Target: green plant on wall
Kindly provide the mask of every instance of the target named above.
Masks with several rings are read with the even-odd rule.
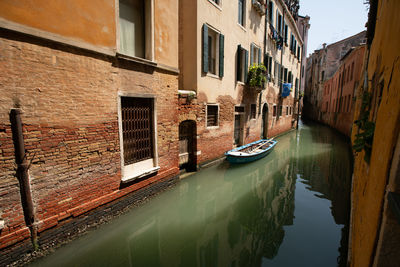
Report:
[[[264,85],[267,80],[266,69],[266,67],[262,64],[260,64],[258,65],[255,64],[251,66],[248,73],[248,85],[252,87],[255,87],[264,88]]]
[[[365,90],[362,97],[362,103],[360,112],[359,119],[354,122],[358,127],[359,131],[355,136],[355,140],[353,145],[353,149],[357,152],[365,151],[365,156],[364,158],[367,163],[369,163],[372,149],[372,145],[375,127],[375,122],[369,121],[369,117],[371,106],[371,94]]]

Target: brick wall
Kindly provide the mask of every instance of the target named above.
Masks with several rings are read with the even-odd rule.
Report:
[[[0,248],[6,247],[29,236],[29,231],[25,226],[20,198],[19,185],[15,175],[14,151],[11,135],[9,115],[10,109],[17,106],[22,109],[23,131],[27,153],[27,160],[33,162],[29,170],[36,217],[40,231],[53,227],[63,220],[77,216],[148,185],[176,175],[178,171],[178,151],[177,74],[172,73],[133,62],[100,55],[20,35],[4,30],[0,30],[0,120],[0,217],[5,220],[5,229],[0,230]],[[128,184],[121,184],[121,162],[118,126],[118,92],[154,95],[156,104],[158,157],[160,169],[157,175]]]

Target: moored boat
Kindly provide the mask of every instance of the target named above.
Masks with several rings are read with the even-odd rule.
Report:
[[[227,160],[231,163],[245,163],[254,161],[266,156],[271,152],[275,145],[276,145],[277,141],[270,139],[262,139],[231,150],[225,153]]]

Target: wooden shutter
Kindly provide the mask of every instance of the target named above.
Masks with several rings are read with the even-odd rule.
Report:
[[[258,48],[258,62],[259,66],[261,63],[261,50],[262,49]]]
[[[269,57],[269,61],[268,65],[269,63],[269,68],[268,72],[270,75],[271,77],[272,69],[272,56]]]
[[[274,21],[274,4],[271,0],[270,4],[271,2],[271,9],[270,20],[271,18],[270,22],[273,27],[274,25],[273,26],[274,22],[273,24]]]
[[[236,76],[237,81],[241,81],[241,55],[242,49],[240,43],[237,48],[237,67],[236,65],[237,73],[237,78]]]
[[[250,62],[252,65],[255,61],[254,56],[255,56],[253,52],[254,48],[254,46],[251,42],[250,47]]]
[[[219,36],[219,77],[221,77],[221,79],[224,75],[224,36],[225,35],[221,34]]]
[[[284,29],[285,27],[284,34],[285,34],[284,39],[284,41],[287,45],[288,33],[288,25],[285,23]]]
[[[209,72],[208,71],[208,34],[208,26],[205,24],[203,24],[203,37],[202,56],[203,62],[202,71],[205,73]]]
[[[245,55],[244,74],[244,80],[245,84],[247,82],[248,70],[248,51],[244,49]]]
[[[300,61],[300,54],[301,50],[300,46],[298,46],[297,57]]]
[[[288,69],[286,68],[284,68],[284,82],[287,83],[288,77]]]

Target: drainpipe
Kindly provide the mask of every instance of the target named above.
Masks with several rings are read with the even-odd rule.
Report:
[[[11,109],[10,116],[11,125],[15,151],[15,160],[17,167],[16,175],[19,181],[21,198],[24,215],[25,222],[30,231],[31,235],[31,240],[35,251],[38,247],[37,234],[37,227],[35,224],[34,208],[33,204],[28,171],[29,165],[26,158],[23,135],[22,129],[21,114],[22,113],[20,109]]]

